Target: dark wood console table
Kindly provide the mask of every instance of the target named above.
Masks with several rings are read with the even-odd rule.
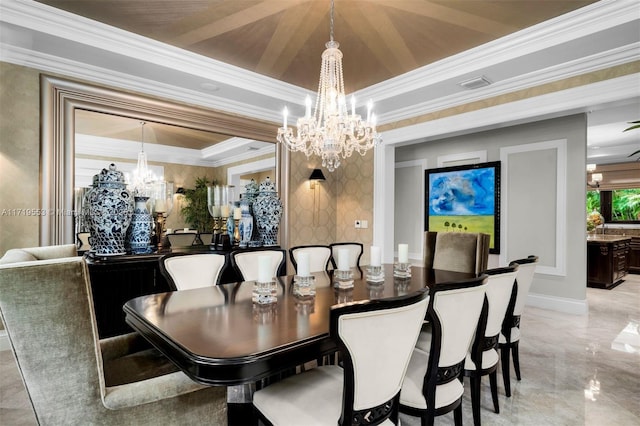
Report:
[[[145,255],[128,255],[105,257],[92,256],[89,252],[85,256],[89,270],[99,337],[104,338],[129,333],[133,331],[125,322],[125,317],[122,307],[129,300],[139,296],[167,292],[171,291],[169,284],[160,272],[159,259],[166,254],[179,252],[184,253],[216,253],[225,254],[226,262],[221,272],[220,283],[234,283],[241,280],[233,269],[229,260],[230,252],[239,248],[234,247],[230,250],[212,250],[207,246],[202,245],[192,247],[167,250]]]

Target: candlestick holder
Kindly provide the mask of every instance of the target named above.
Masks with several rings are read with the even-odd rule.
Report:
[[[155,232],[157,240],[157,247],[159,251],[164,245],[165,231],[165,218],[163,212],[156,212],[155,228]]]
[[[396,262],[398,263],[394,263],[394,267],[393,276],[396,278],[401,278],[406,279],[411,278],[411,265],[410,263],[406,263]]]
[[[366,269],[367,270],[366,277],[366,281],[369,283],[379,284],[384,282],[384,276],[383,267],[380,265],[374,266],[369,264]]]
[[[276,285],[275,281],[261,282],[263,281],[256,281],[253,288],[252,293],[252,303],[260,305],[265,305],[272,304],[277,302],[277,296]]]
[[[338,270],[340,269],[334,271],[334,287],[338,288],[343,289],[353,288],[354,285],[353,280],[353,272],[350,270]]]
[[[234,245],[238,245],[239,244],[241,240],[239,228],[240,219],[234,219],[234,226],[233,239],[234,239],[233,243]]]
[[[308,296],[314,296],[316,292],[315,280],[315,276],[303,276],[295,275],[294,278],[293,293],[294,295],[303,297]]]

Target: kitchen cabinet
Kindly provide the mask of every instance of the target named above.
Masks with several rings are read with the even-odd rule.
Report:
[[[629,264],[631,241],[631,237],[611,235],[598,235],[587,238],[587,286],[598,288],[610,288],[620,282],[629,271]]]

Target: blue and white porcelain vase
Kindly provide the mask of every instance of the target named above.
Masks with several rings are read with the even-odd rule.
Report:
[[[248,247],[252,237],[254,228],[253,223],[253,218],[250,211],[250,205],[248,201],[244,199],[240,201],[241,214],[241,218],[239,222],[239,227],[240,237],[239,247],[243,248]]]
[[[151,245],[151,236],[154,223],[151,215],[147,208],[146,202],[148,201],[149,197],[145,196],[134,196],[135,204],[134,211],[128,233],[128,240],[130,249],[133,254],[147,254],[152,252]]]
[[[253,208],[256,219],[258,230],[262,245],[267,246],[277,245],[277,238],[280,221],[283,211],[283,207],[281,202],[277,195],[274,184],[268,176],[259,186],[259,192],[255,202],[253,204]]]
[[[133,200],[131,194],[126,187],[123,173],[116,170],[116,166],[112,162],[107,169],[103,169],[94,179],[94,187],[89,191],[87,196],[91,239],[91,245],[96,255],[105,256],[125,254],[125,244],[126,234],[132,218],[133,210]]]

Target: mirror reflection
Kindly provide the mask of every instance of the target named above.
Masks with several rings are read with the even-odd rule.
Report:
[[[76,206],[80,211],[83,195],[92,183],[93,176],[113,162],[123,172],[130,187],[135,179],[135,174],[143,152],[148,167],[150,187],[158,186],[152,182],[167,182],[166,186],[173,189],[168,199],[162,201],[166,206],[173,205],[171,209],[165,209],[165,229],[180,229],[193,227],[182,212],[185,202],[184,191],[193,188],[205,179],[209,184],[231,185],[236,189],[232,192],[236,202],[244,191],[244,186],[253,179],[259,183],[269,176],[273,182],[276,178],[276,148],[274,143],[255,140],[173,125],[81,109],[75,109],[75,168]],[[87,226],[78,215],[75,228],[77,233],[87,231]],[[148,206],[151,211],[156,210],[152,200]]]

